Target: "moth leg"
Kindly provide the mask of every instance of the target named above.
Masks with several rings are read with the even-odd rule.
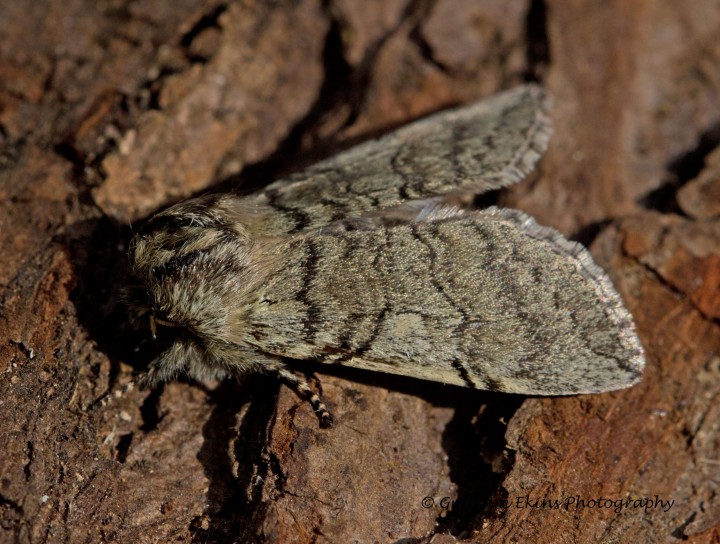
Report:
[[[138,384],[137,380],[133,378],[126,385],[109,390],[90,404],[90,409],[100,408],[104,408],[111,404],[115,401],[122,398],[134,389],[135,389]]]
[[[312,390],[305,377],[294,373],[289,370],[281,367],[277,371],[280,378],[301,398],[309,402],[312,406],[313,410],[319,418],[321,427],[328,427],[332,424],[333,418],[326,406],[322,401],[319,395]]]

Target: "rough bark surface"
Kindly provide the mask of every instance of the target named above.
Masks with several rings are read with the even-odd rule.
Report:
[[[127,2],[5,0],[0,5],[0,256],[0,543],[59,542],[405,542],[720,542],[720,6],[708,0],[688,5],[670,0],[653,2],[525,0],[231,1],[198,0]],[[610,274],[636,320],[649,359],[644,382],[629,390],[602,395],[541,399],[483,393],[352,370],[329,375],[309,365],[338,423],[323,430],[307,405],[269,377],[253,376],[240,383],[173,383],[155,391],[119,390],[155,355],[147,331],[132,331],[118,294],[127,280],[126,250],[134,222],[171,203],[213,186],[250,190],[328,154],[437,109],[482,97],[525,80],[540,81],[553,94],[555,135],[536,175],[496,198],[585,243]],[[630,500],[620,509],[603,501]]]

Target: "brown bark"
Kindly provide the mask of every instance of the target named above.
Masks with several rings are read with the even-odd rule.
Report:
[[[6,0],[0,7],[0,256],[0,372],[0,542],[555,542],[720,542],[720,455],[720,180],[720,11],[710,2],[587,2],[546,0],[461,0],[358,2],[335,0],[120,2]],[[108,391],[118,391],[154,354],[145,331],[132,331],[118,293],[127,280],[128,225],[166,205],[214,185],[250,190],[315,159],[445,106],[469,101],[529,79],[541,81],[554,96],[555,137],[535,176],[498,196],[501,204],[518,207],[586,244],[611,276],[635,318],[649,359],[644,382],[628,391],[542,400],[478,392],[387,376],[312,367],[338,423],[322,430],[306,403],[268,377],[252,376],[240,384],[173,383],[153,392],[136,390],[99,402]],[[536,500],[656,498],[675,501],[672,508],[544,506]]]

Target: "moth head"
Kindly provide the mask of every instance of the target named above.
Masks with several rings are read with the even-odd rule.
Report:
[[[150,381],[160,381],[184,372],[197,379],[222,376],[229,336],[238,331],[237,310],[247,301],[252,301],[267,276],[282,256],[282,250],[266,239],[255,236],[251,230],[259,215],[240,199],[231,195],[208,195],[178,204],[154,216],[140,228],[130,243],[129,253],[130,267],[138,283],[126,292],[134,323],[157,337],[159,347],[166,348],[150,369]]]
[[[254,239],[249,230],[230,210],[232,199],[226,195],[208,195],[178,204],[154,216],[140,228],[130,243],[129,256],[131,270],[138,283],[128,291],[128,298],[134,310],[134,321],[148,328],[155,337],[159,329],[175,329],[169,332],[193,333],[200,338],[220,333],[223,326],[227,303],[233,289],[232,283],[242,279],[243,271],[252,267]]]

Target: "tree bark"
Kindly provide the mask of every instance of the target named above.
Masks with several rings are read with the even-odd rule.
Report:
[[[383,542],[720,542],[720,154],[720,12],[712,2],[590,2],[546,0],[460,0],[353,2],[349,0],[121,2],[7,0],[0,5],[0,252],[0,372],[0,542],[278,542],[282,543]],[[337,423],[323,430],[308,406],[270,377],[203,385],[180,380],[155,390],[121,389],[155,354],[147,332],[132,329],[119,293],[128,282],[127,245],[135,224],[161,208],[212,187],[251,191],[309,163],[443,107],[472,101],[528,80],[541,82],[554,98],[554,138],[535,175],[496,196],[499,205],[519,208],[586,245],[613,280],[634,317],[648,358],[643,383],[624,391],[597,395],[541,399],[471,391],[396,377],[308,365]]]

